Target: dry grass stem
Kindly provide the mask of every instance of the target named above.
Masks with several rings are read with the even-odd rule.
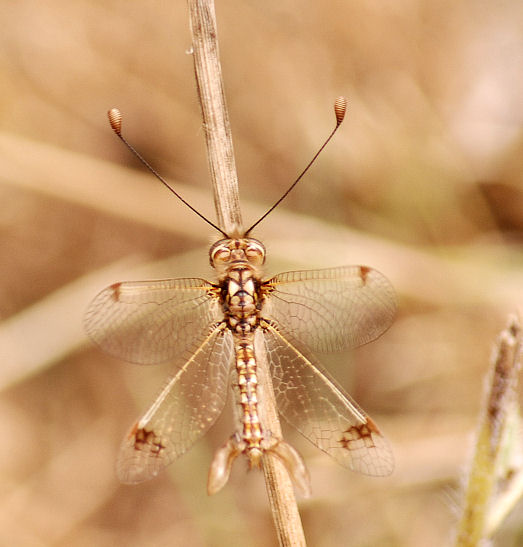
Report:
[[[520,422],[516,396],[516,388],[521,365],[521,327],[517,317],[511,317],[505,330],[501,332],[496,345],[492,360],[488,393],[485,399],[473,458],[467,479],[462,516],[458,526],[456,545],[460,547],[472,547],[487,539],[495,530],[492,522],[500,523],[500,516],[505,515],[516,500],[513,495],[497,497],[500,491],[521,491],[520,477],[521,469],[514,469],[514,461],[521,459]],[[488,525],[489,514],[494,511],[498,517]],[[502,511],[496,508],[500,499],[502,503]]]
[[[263,469],[267,491],[278,536],[279,544],[283,547],[300,547],[306,545],[305,538],[290,476],[279,459],[269,452],[263,459]],[[260,399],[263,403],[262,408],[264,422],[276,438],[282,438],[282,433],[272,385],[272,381],[266,356],[263,352],[259,352],[257,365],[259,378],[259,388],[261,395]]]
[[[207,146],[208,158],[214,192],[214,198],[219,226],[230,235],[242,227],[238,184],[230,126],[221,71],[214,3],[210,1],[199,1],[189,0],[194,64],[198,93],[201,107]]]
[[[239,203],[238,182],[235,165],[231,135],[221,72],[214,5],[213,1],[197,1],[190,0],[189,4],[196,80],[201,107],[206,138],[209,162],[214,191],[215,203],[219,224],[226,233],[233,235],[241,233],[242,224]],[[304,535],[291,481],[282,464],[273,456],[264,456],[263,469],[273,517],[280,545],[285,546],[298,546],[305,545]],[[269,388],[270,378],[267,373],[267,367],[262,365],[260,369],[262,376],[260,383],[264,395],[259,401],[260,412],[265,418],[264,427],[275,436],[282,436],[273,391]]]

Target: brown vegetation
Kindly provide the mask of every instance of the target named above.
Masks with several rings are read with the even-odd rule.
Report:
[[[370,545],[439,547],[450,540],[457,518],[458,491],[476,425],[491,348],[509,313],[521,311],[523,290],[522,53],[521,2],[490,3],[462,2],[319,3],[315,2],[217,3],[221,55],[238,169],[244,222],[247,226],[281,195],[333,127],[332,101],[340,94],[349,97],[348,119],[299,188],[253,233],[268,246],[268,272],[363,263],[384,272],[398,290],[400,313],[392,329],[377,341],[348,355],[321,356],[332,372],[388,435],[397,458],[395,474],[385,479],[363,477],[344,470],[288,428],[284,435],[305,457],[312,479],[313,498],[299,502],[306,535],[311,546]],[[0,437],[5,440],[0,455],[0,544],[26,546],[273,545],[275,540],[261,475],[236,468],[225,491],[208,499],[204,489],[212,452],[232,431],[227,414],[207,436],[157,480],[130,488],[118,485],[113,467],[121,436],[158,390],[169,367],[138,367],[109,358],[88,343],[80,325],[83,311],[95,293],[116,280],[209,275],[206,248],[215,234],[138,166],[107,125],[106,111],[113,106],[123,111],[126,136],[199,211],[215,218],[193,73],[187,11],[184,3],[74,2],[33,3],[22,0],[5,5],[2,13],[0,115],[0,261],[3,269],[0,285]],[[522,533],[522,507],[516,508],[498,533],[501,545],[516,545]]]

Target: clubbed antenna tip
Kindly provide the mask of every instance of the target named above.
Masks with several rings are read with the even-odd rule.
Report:
[[[212,227],[222,234],[225,238],[229,237],[227,233],[200,213],[176,192],[176,190],[159,174],[123,136],[121,132],[122,120],[122,114],[117,108],[113,108],[108,111],[108,116],[111,127],[118,137],[142,164],[168,189],[184,204]]]
[[[116,108],[113,108],[108,111],[108,116],[111,127],[115,132],[119,136],[121,136],[121,132],[122,116],[121,112]]]
[[[256,221],[250,228],[245,231],[244,236],[247,237],[250,232],[275,209],[297,184],[312,165],[316,159],[337,131],[344,118],[347,105],[347,98],[339,96],[335,101],[334,107],[336,118],[336,125],[329,136],[305,168],[293,183],[281,197],[276,202],[272,207],[267,210],[265,214]]]
[[[337,126],[339,126],[342,122],[345,116],[346,111],[347,107],[347,100],[345,97],[339,96],[335,101],[334,105],[334,109],[336,117],[337,122]]]

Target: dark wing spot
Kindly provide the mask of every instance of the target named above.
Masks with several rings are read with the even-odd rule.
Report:
[[[341,439],[339,441],[343,448],[350,450],[355,450],[361,447],[361,442],[367,448],[372,448],[376,446],[372,437],[373,433],[382,436],[379,430],[375,423],[371,419],[367,417],[366,422],[356,426],[352,426],[343,432]]]
[[[365,266],[360,266],[360,276],[364,285],[366,285],[367,279],[367,277],[371,269],[369,267]]]
[[[161,453],[166,447],[159,436],[154,431],[143,428],[138,428],[138,424],[135,424],[130,433],[129,438],[133,443],[135,450],[148,452],[150,454],[159,457]]]
[[[121,282],[117,282],[119,283],[115,283],[109,288],[111,288],[112,294],[111,293],[112,298],[115,302],[119,302],[121,293],[120,286],[121,288]]]

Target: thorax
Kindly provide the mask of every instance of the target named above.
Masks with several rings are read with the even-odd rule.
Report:
[[[220,302],[229,328],[235,333],[245,335],[252,332],[258,326],[263,299],[261,291],[261,273],[260,268],[265,258],[265,249],[259,241],[251,238],[232,238],[217,242],[211,249],[210,254],[211,265],[215,268],[218,278],[218,283],[220,290]]]

